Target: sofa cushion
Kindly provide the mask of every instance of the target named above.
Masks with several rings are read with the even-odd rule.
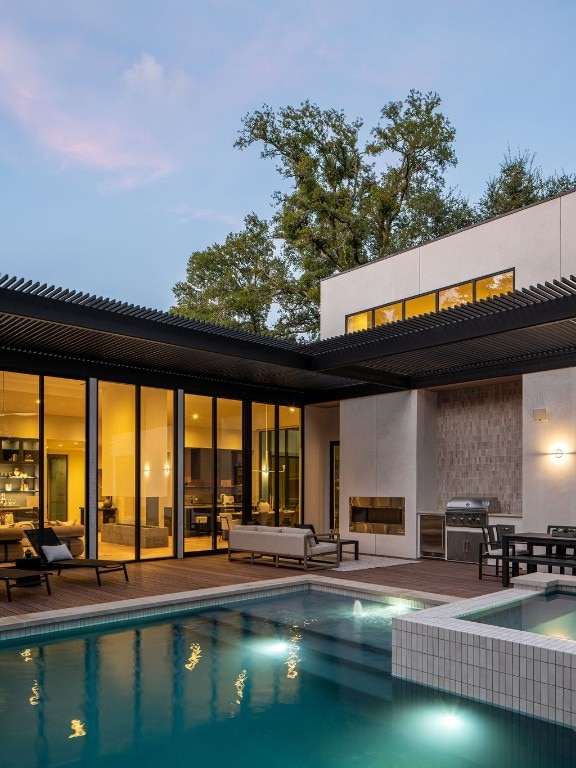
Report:
[[[61,544],[57,545],[42,545],[42,551],[48,563],[62,560],[74,559],[69,549],[65,544]]]
[[[55,525],[51,526],[59,539],[76,537],[81,538],[85,535],[85,530],[84,525],[80,524],[63,524],[59,525]]]
[[[327,542],[316,543],[312,542],[309,546],[309,550],[310,554],[314,555],[327,554],[332,553],[337,551],[337,547],[335,543]]]
[[[15,525],[16,526],[4,526],[0,527],[0,540],[18,541],[22,539],[23,533],[21,528]]]

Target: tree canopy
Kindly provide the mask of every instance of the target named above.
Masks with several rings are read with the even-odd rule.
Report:
[[[456,190],[446,187],[445,172],[457,162],[454,150],[455,130],[440,110],[439,94],[411,90],[404,101],[391,101],[382,108],[379,122],[362,141],[363,121],[349,121],[341,110],[322,109],[306,100],[298,107],[289,106],[274,110],[267,105],[244,117],[235,146],[242,151],[257,143],[262,159],[272,159],[282,180],[282,189],[273,193],[273,212],[268,222],[252,213],[246,217],[244,231],[228,235],[224,243],[193,252],[188,261],[186,280],[175,285],[176,312],[199,319],[293,339],[313,339],[318,335],[320,282],[323,278],[455,231],[482,220],[575,188],[576,175],[564,173],[545,178],[528,151],[512,154],[508,148],[497,175],[490,179],[476,208]]]
[[[245,217],[245,230],[236,234],[230,234],[222,245],[216,244],[204,250],[193,252],[188,261],[186,281],[177,283],[174,289],[179,313],[203,321],[243,328],[256,333],[267,333],[269,328],[268,319],[273,303],[285,279],[286,270],[282,259],[276,255],[273,240],[267,223],[252,213]]]
[[[478,205],[479,219],[485,219],[527,206],[553,196],[576,188],[576,174],[554,174],[549,177],[544,177],[541,167],[535,165],[535,155],[526,150],[522,151],[518,150],[514,155],[508,147],[500,166],[499,173],[488,181],[486,189]]]

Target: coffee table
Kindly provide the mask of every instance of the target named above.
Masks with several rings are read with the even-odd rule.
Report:
[[[54,574],[49,571],[38,571],[8,567],[2,567],[0,570],[0,580],[5,582],[7,591],[8,601],[12,601],[11,590],[15,587],[23,587],[40,586],[45,583],[48,594],[51,594],[49,576]]]
[[[357,560],[359,559],[359,544],[358,540],[352,539],[338,539],[337,542],[339,551],[339,555],[340,561],[342,558],[342,550],[343,546],[352,545],[354,552],[354,559]],[[319,535],[320,536],[315,537],[320,541],[336,541],[332,537]]]

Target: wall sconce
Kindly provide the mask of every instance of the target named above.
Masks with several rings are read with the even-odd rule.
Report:
[[[143,474],[147,476],[150,474],[150,468],[147,464],[143,469]]]
[[[538,408],[533,410],[533,421],[536,423],[542,423],[548,421],[548,416],[546,408]]]
[[[564,455],[564,451],[560,448],[557,448],[553,453],[554,456],[558,459],[562,459]]]
[[[170,470],[170,466],[166,465],[164,468],[164,472],[166,475],[169,474]]]

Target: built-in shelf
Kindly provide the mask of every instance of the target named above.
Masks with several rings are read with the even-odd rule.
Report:
[[[39,466],[39,441],[34,438],[19,438],[11,437],[0,439],[0,492],[7,503],[11,494],[25,494],[34,496],[38,494]]]

